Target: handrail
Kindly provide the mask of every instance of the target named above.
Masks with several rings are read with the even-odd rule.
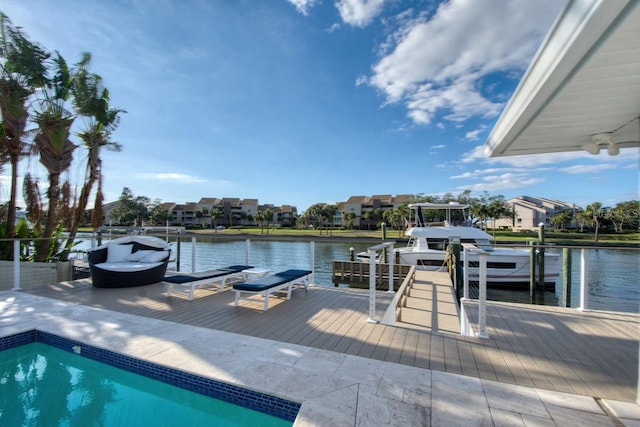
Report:
[[[376,265],[376,254],[377,250],[391,248],[392,252],[395,241],[390,242],[384,242],[380,244],[372,246],[367,249],[369,256],[369,317],[366,322],[373,323],[378,323],[375,313],[376,311]],[[388,292],[393,294],[393,263],[389,262],[389,287]]]
[[[416,266],[411,266],[409,272],[403,281],[382,318],[381,323],[387,325],[395,325],[400,313],[399,307],[404,306],[401,302],[401,299],[406,298],[407,294],[410,290],[415,280]]]

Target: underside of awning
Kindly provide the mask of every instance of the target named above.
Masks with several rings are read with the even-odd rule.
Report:
[[[491,157],[586,150],[594,155],[603,150],[615,156],[621,148],[640,147],[640,0],[580,0],[570,2],[555,22],[491,133],[484,147],[485,153]]]

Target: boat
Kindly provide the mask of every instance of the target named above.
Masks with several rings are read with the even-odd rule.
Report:
[[[395,249],[396,259],[401,264],[416,265],[418,269],[437,270],[445,268],[448,255],[447,248],[453,237],[462,244],[470,244],[487,253],[487,287],[507,289],[527,289],[530,285],[530,249],[500,248],[495,246],[493,237],[484,231],[473,226],[464,211],[470,206],[453,202],[448,204],[426,203],[410,203],[411,217],[405,234],[409,237],[407,247]],[[547,250],[544,254],[544,291],[555,292],[555,284],[559,277],[561,267],[559,254]],[[479,255],[470,250],[469,257],[469,278],[478,277]],[[429,210],[445,210],[447,219],[437,222],[429,222]],[[368,262],[368,253],[357,254],[361,261]]]

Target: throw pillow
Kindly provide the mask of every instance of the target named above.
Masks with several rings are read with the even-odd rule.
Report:
[[[151,263],[163,261],[168,255],[168,251],[151,251],[149,252],[154,252],[141,259],[140,262],[144,262]]]
[[[135,252],[134,252],[129,255],[125,257],[125,261],[134,262],[138,262],[140,261],[147,256],[158,251],[152,250],[140,250]]]
[[[125,257],[131,254],[132,249],[133,245],[109,244],[107,248],[108,248],[107,253],[107,258],[106,262],[121,262],[125,261]]]

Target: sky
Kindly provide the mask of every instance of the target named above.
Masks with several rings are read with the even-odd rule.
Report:
[[[544,37],[566,3],[556,0],[452,0],[445,2],[422,0],[56,0],[0,0],[0,10],[47,50],[60,52],[70,65],[79,61],[82,52],[92,53],[91,71],[101,75],[111,95],[112,106],[126,110],[112,138],[123,146],[122,152],[102,151],[105,203],[117,200],[125,186],[137,196],[174,203],[198,202],[203,197],[257,198],[261,204],[295,205],[300,213],[315,203],[337,203],[355,195],[412,194],[439,195],[472,190],[472,195],[539,196],[584,206],[597,201],[609,206],[638,197],[639,149],[622,150],[618,156],[571,153],[486,159],[482,147]],[[67,177],[76,185],[83,184],[85,151],[79,148]],[[20,177],[29,172],[48,182],[36,159],[21,164]],[[11,184],[7,167],[0,178],[0,199],[7,201]]]

